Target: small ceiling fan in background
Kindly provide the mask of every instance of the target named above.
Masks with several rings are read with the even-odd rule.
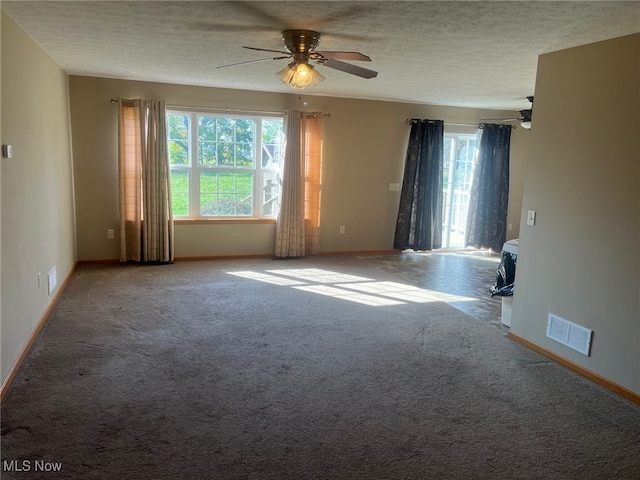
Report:
[[[281,56],[240,62],[216,67],[224,68],[259,62],[292,58],[292,62],[276,74],[283,82],[296,89],[302,89],[316,85],[326,78],[319,73],[311,63],[323,66],[368,79],[374,78],[379,74],[375,71],[347,63],[341,60],[360,61],[372,61],[368,56],[358,52],[348,51],[317,51],[320,41],[320,33],[312,30],[298,29],[291,29],[282,31],[282,39],[286,51],[246,46],[241,47],[251,50],[277,53]]]
[[[522,127],[528,130],[531,129],[532,115],[532,111],[534,96],[527,96],[527,100],[532,103],[532,108],[525,110],[519,110],[520,117],[509,117],[487,118],[481,120],[485,121],[489,121],[501,123],[511,121],[518,121]]]

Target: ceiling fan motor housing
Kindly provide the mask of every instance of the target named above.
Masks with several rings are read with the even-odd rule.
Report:
[[[282,32],[283,37],[282,38],[285,48],[293,54],[300,53],[308,53],[314,51],[318,47],[320,40],[320,34],[314,31],[297,29],[287,30]]]
[[[522,117],[522,121],[527,122],[531,122],[532,116],[532,110],[530,109],[526,110],[520,110],[519,112]]]

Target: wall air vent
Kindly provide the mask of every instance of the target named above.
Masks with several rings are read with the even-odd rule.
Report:
[[[593,331],[566,320],[550,313],[548,317],[546,336],[589,357]]]

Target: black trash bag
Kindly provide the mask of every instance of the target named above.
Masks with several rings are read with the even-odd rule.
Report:
[[[496,277],[496,281],[495,285],[489,288],[491,296],[509,296],[513,295],[517,256],[518,255],[503,251]]]

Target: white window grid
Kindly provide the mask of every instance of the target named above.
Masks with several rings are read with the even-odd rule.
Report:
[[[173,215],[177,219],[214,219],[275,218],[279,210],[279,194],[281,183],[281,177],[282,159],[275,158],[264,146],[262,142],[262,129],[264,121],[282,120],[281,116],[259,116],[239,114],[230,114],[197,110],[173,109],[167,109],[167,115],[180,115],[189,117],[188,138],[188,165],[170,165],[171,170],[186,171],[188,175],[188,215]],[[252,149],[254,153],[253,165],[249,167],[239,167],[200,165],[198,161],[198,118],[204,116],[219,118],[253,120],[255,125]],[[252,215],[205,215],[201,214],[200,195],[200,173],[205,171],[226,172],[247,172],[253,174],[252,203]],[[274,187],[274,192],[265,194],[264,187],[264,182],[267,175],[275,177],[277,183]],[[274,149],[275,156],[284,155],[284,142]],[[265,214],[265,205],[276,204],[278,208],[272,209],[270,214]],[[265,154],[272,158],[263,167],[263,158]],[[265,196],[269,197],[264,201]]]

